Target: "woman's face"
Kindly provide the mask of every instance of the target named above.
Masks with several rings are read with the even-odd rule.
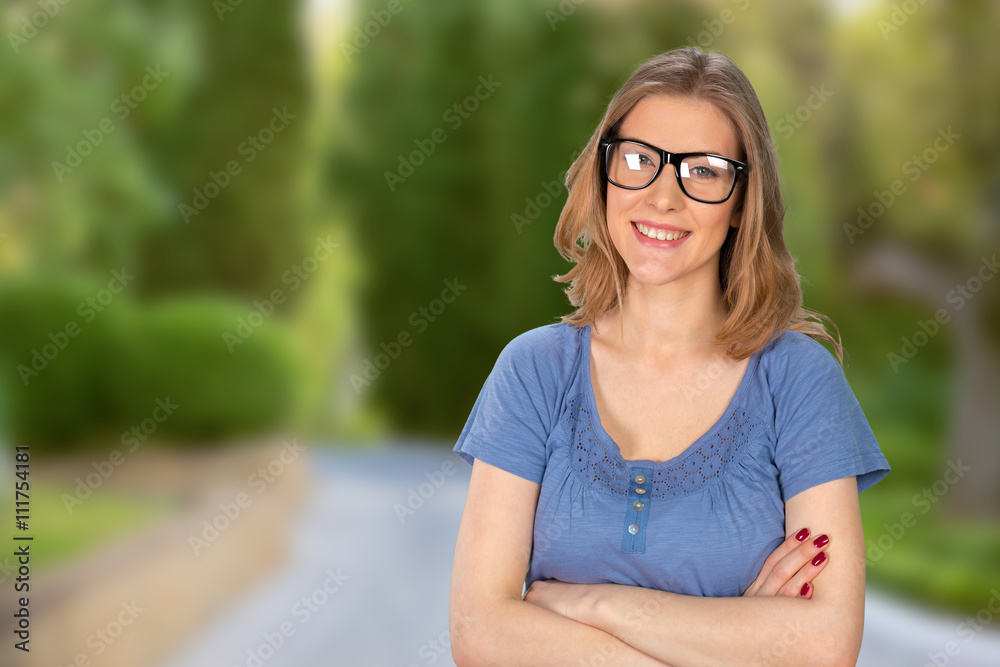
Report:
[[[612,241],[629,269],[629,287],[636,281],[653,286],[668,284],[692,285],[711,280],[718,284],[720,251],[730,226],[737,227],[740,221],[737,205],[742,194],[740,185],[726,202],[714,204],[701,203],[688,197],[680,189],[673,166],[665,164],[654,181],[642,190],[627,190],[608,183],[607,188],[607,224]],[[617,137],[641,141],[671,152],[707,152],[740,160],[739,144],[736,133],[727,118],[711,103],[689,98],[660,94],[643,98],[623,119]],[[682,236],[675,240],[660,240],[643,235],[640,225],[654,235],[659,228]]]

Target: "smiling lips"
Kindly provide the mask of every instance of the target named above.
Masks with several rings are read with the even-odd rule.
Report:
[[[660,228],[651,227],[639,222],[633,222],[634,226],[642,235],[655,240],[663,240],[672,241],[681,239],[689,236],[692,232],[680,230],[672,230],[670,231]]]

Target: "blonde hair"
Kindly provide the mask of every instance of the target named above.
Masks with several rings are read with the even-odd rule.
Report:
[[[743,209],[740,227],[730,229],[720,252],[720,282],[727,316],[714,341],[726,347],[727,355],[736,360],[748,357],[786,330],[794,330],[830,344],[842,365],[844,352],[836,326],[828,316],[803,308],[799,274],[781,236],[785,211],[780,188],[777,161],[765,116],[752,85],[740,69],[725,55],[689,47],[664,53],[642,64],[615,94],[594,134],[566,173],[566,184],[569,194],[555,229],[554,242],[559,254],[576,265],[566,273],[552,278],[570,285],[564,290],[576,310],[560,319],[576,326],[591,324],[598,317],[622,304],[629,270],[611,241],[606,222],[606,190],[599,144],[602,139],[614,136],[623,118],[644,97],[663,93],[706,101],[718,108],[732,123],[749,168],[746,182],[732,195],[742,197],[736,206]],[[827,332],[824,321],[834,329],[836,339]]]

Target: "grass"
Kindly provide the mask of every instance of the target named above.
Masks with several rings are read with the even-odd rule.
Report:
[[[112,541],[130,535],[147,526],[176,514],[180,506],[179,502],[171,498],[130,495],[99,488],[81,504],[72,506],[72,514],[67,509],[62,496],[69,490],[66,486],[39,481],[37,477],[30,480],[30,510],[29,531],[14,531],[19,535],[32,535],[31,550],[31,567],[42,569],[79,557]]]

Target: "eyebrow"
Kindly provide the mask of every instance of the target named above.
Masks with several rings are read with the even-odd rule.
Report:
[[[728,157],[725,152],[714,150],[696,150],[692,151],[666,151],[669,153],[702,153],[711,154]],[[646,140],[630,136],[619,136],[618,139],[637,142],[656,147],[653,143]]]

